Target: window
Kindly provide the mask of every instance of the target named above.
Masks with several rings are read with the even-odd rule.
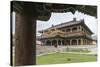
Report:
[[[72,30],[70,29],[66,29],[66,32],[70,32]]]
[[[77,31],[77,27],[75,27],[73,28],[72,29],[73,32]]]

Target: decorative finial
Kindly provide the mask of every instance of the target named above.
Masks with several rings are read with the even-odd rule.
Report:
[[[53,27],[54,27],[53,23],[52,26]]]
[[[76,21],[76,18],[73,18],[73,21]]]
[[[80,19],[82,20],[80,21],[84,23],[84,19]]]

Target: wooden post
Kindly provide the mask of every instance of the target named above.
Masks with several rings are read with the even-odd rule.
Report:
[[[36,21],[35,17],[32,17],[28,15],[19,13],[16,12],[16,20],[15,35],[15,64],[16,66],[27,65],[31,65],[36,64],[36,56],[35,58],[36,54]]]
[[[81,37],[81,45],[83,45],[83,39]]]
[[[52,45],[52,39],[51,41],[51,47]]]
[[[72,44],[72,40],[70,38],[70,47]]]
[[[79,40],[77,38],[77,47],[79,44]]]
[[[63,46],[62,41],[61,39],[61,46]]]

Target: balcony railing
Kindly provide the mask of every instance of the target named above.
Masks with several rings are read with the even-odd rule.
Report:
[[[64,37],[68,37],[77,36],[81,36],[86,34],[83,32],[70,32],[68,34],[67,32],[64,36]]]
[[[78,36],[82,36],[87,34],[83,32],[71,32],[67,33],[69,32],[65,33],[67,32],[63,33],[59,32],[55,32],[50,34],[45,35],[41,35],[41,38],[45,38],[54,37],[58,35],[62,37],[67,37]],[[89,34],[88,37],[90,37]]]

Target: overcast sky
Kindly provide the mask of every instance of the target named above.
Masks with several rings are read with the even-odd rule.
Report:
[[[52,24],[55,25],[66,22],[73,20],[74,17],[78,20],[84,19],[85,23],[90,29],[94,34],[95,36],[97,33],[97,19],[95,17],[91,16],[88,15],[80,12],[76,11],[74,15],[70,12],[62,13],[52,13],[52,14],[49,20],[47,21],[41,21],[37,20],[37,31],[37,35],[40,35],[40,33],[38,33],[39,30],[42,30],[52,26]]]

